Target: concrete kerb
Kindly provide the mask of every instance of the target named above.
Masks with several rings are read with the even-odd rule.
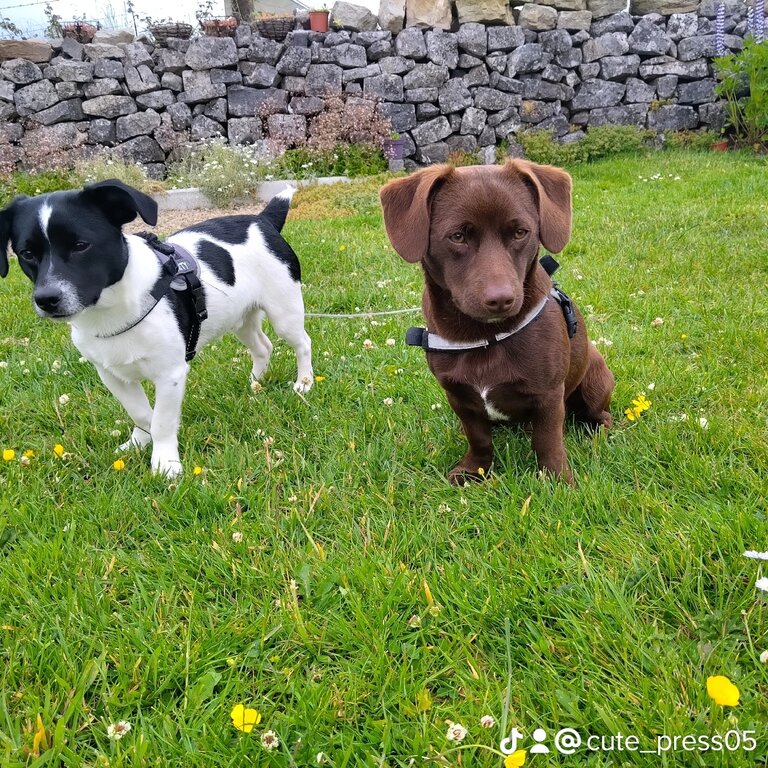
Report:
[[[160,211],[177,210],[210,209],[217,207],[199,188],[187,188],[185,189],[175,189],[153,194]],[[254,198],[263,202],[268,202],[272,197],[289,187],[298,188],[316,184],[324,185],[342,182],[350,182],[351,178],[344,176],[336,177],[322,177],[315,179],[295,180],[291,179],[266,181],[259,185],[254,194]]]

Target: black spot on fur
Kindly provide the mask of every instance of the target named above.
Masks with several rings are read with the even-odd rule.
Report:
[[[212,242],[206,240],[202,240],[197,243],[196,256],[202,261],[211,269],[218,279],[230,286],[235,285],[235,275],[232,257],[228,251]]]
[[[246,242],[249,228],[254,224],[258,226],[268,247],[278,260],[282,262],[288,267],[290,276],[294,281],[299,282],[301,278],[301,272],[298,257],[271,221],[261,216],[236,215],[211,219],[184,230],[208,235],[213,238],[234,245],[241,245]]]
[[[291,247],[277,230],[268,222],[260,223],[260,228],[270,251],[282,262],[288,267],[291,278],[296,282],[301,281],[301,273],[300,264],[297,256]]]

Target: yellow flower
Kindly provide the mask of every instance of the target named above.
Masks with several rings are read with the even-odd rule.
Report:
[[[315,376],[315,382],[320,382],[324,381],[326,377],[321,375],[319,375]]]
[[[126,467],[125,463],[122,459],[118,459],[113,462],[113,469],[117,471],[122,471]]]
[[[485,475],[485,471],[483,467],[478,467],[477,473],[481,476],[483,476]]]
[[[62,457],[64,453],[64,446],[58,443],[54,445],[53,450],[54,454],[58,457]]]
[[[434,600],[430,588],[425,578],[423,581],[423,587],[428,606],[434,606]]]
[[[526,757],[526,750],[518,750],[507,756],[504,762],[504,768],[519,768],[524,765]]]
[[[732,707],[738,705],[740,694],[739,690],[726,676],[711,676],[707,678],[707,691],[710,697],[719,705]]]
[[[339,251],[343,252],[346,248],[346,246],[344,245],[340,245],[339,247]]]
[[[33,458],[35,455],[34,451],[30,449],[28,449],[23,452],[23,457],[26,458]]]
[[[202,474],[203,470],[201,466],[197,465],[193,468],[193,474],[197,476],[198,475]]]
[[[2,452],[2,457],[3,461],[12,461],[15,457],[15,450],[11,449],[4,449]]]
[[[626,408],[624,412],[626,417],[629,421],[634,421],[637,417],[633,408]]]
[[[632,402],[636,409],[637,410],[642,413],[650,408],[652,403],[646,398],[644,394],[639,394]]]
[[[253,730],[254,726],[261,722],[261,715],[256,709],[250,708],[245,708],[243,704],[236,704],[231,711],[231,716],[234,727],[239,730],[249,733]]]

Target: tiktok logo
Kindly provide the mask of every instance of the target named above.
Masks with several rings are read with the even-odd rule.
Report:
[[[500,744],[500,750],[503,754],[508,755],[512,754],[517,751],[517,745],[519,740],[524,738],[524,734],[515,727],[511,732],[509,737],[503,739]]]

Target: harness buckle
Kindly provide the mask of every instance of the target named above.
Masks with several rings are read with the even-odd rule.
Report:
[[[407,329],[405,341],[407,345],[421,347],[426,350],[428,346],[428,333],[426,328],[420,327],[412,327]]]
[[[555,283],[553,286],[557,296],[557,300],[562,310],[567,327],[568,337],[571,338],[575,335],[578,323],[576,313],[571,300]]]

